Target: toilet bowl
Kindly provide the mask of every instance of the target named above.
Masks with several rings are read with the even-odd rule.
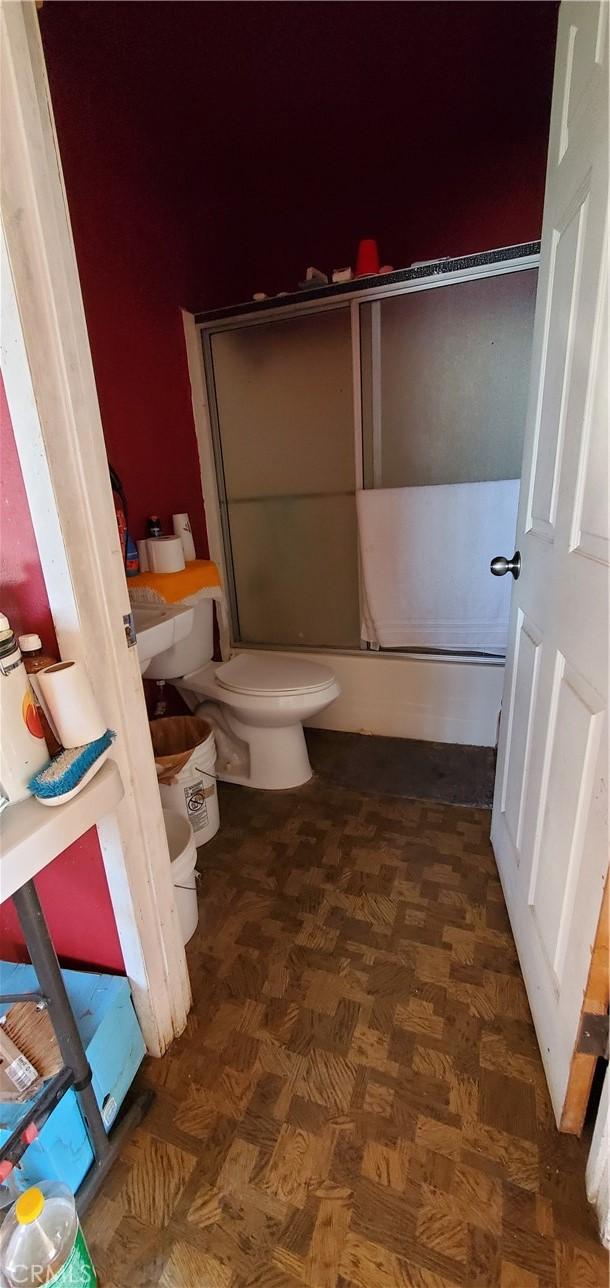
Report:
[[[221,780],[263,789],[284,789],[298,786],[308,781],[312,775],[303,729],[303,721],[316,715],[340,694],[340,687],[330,668],[309,661],[282,657],[272,653],[243,653],[220,665],[211,663],[183,677],[176,687],[187,697],[194,694],[206,699],[196,710],[214,726],[218,748],[217,775]]]
[[[240,653],[221,665],[213,661],[212,599],[193,594],[186,602],[193,607],[193,626],[187,637],[153,659],[146,677],[170,680],[182,695],[190,710],[202,715],[213,727],[217,750],[216,774],[222,780],[263,789],[284,789],[298,786],[308,781],[312,775],[303,729],[303,721],[316,715],[340,695],[340,687],[332,671],[324,665],[271,652]]]

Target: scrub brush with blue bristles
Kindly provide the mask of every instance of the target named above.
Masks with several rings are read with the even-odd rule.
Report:
[[[96,773],[107,756],[115,736],[113,731],[108,730],[99,738],[82,746],[61,751],[49,763],[46,767],[32,778],[28,784],[30,792],[43,804],[51,806],[62,804],[76,794]]]

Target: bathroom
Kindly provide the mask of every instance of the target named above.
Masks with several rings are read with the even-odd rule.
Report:
[[[189,511],[198,555],[209,554],[212,497],[201,498],[210,481],[195,434],[182,321],[174,301],[195,314],[248,301],[256,291],[292,291],[310,263],[326,270],[355,261],[358,240],[373,231],[383,260],[399,267],[440,256],[467,255],[534,242],[540,235],[554,39],[552,15],[545,5],[515,29],[508,10],[497,6],[473,28],[440,10],[386,8],[383,22],[365,5],[354,30],[332,5],[297,17],[286,5],[274,20],[262,9],[245,24],[241,9],[220,6],[209,31],[205,7],[173,19],[173,56],[166,58],[163,10],[148,15],[138,83],[118,105],[107,61],[130,60],[142,33],[129,5],[110,24],[100,6],[40,13],[109,459],[124,484],[134,538],[144,537],[150,511],[158,512],[168,533],[174,510]],[[338,729],[453,743],[495,745],[504,669],[492,661],[438,666],[426,660],[359,657],[361,630],[353,502],[338,498],[333,506],[321,500],[297,520],[299,548],[281,553],[270,522],[263,527],[259,563],[280,562],[275,575],[302,584],[307,643],[343,654],[329,657],[344,693],[320,719]],[[464,449],[471,459],[431,472],[428,460],[410,478],[436,482],[516,477],[520,457],[536,267],[519,278],[525,296],[520,352],[510,354],[493,395],[519,404],[497,419],[497,435],[515,439],[501,461],[476,462],[488,405],[468,408],[480,424]],[[346,309],[337,319],[339,353],[328,374],[336,389],[342,428],[333,459],[312,461],[301,423],[284,468],[310,469],[305,493],[327,492],[326,472],[335,470],[337,489],[355,491],[357,469],[352,399],[354,329]],[[192,93],[200,75],[197,38],[189,41],[190,26],[208,45],[205,98],[233,103],[235,115],[203,133]],[[259,612],[279,619],[266,642],[275,649],[298,642],[304,623],[287,630],[290,607],[272,602],[251,567],[235,568],[256,589]],[[501,94],[496,78],[508,39],[514,60],[506,84],[514,83],[514,66],[527,82],[517,129],[512,94]],[[276,108],[284,90],[286,59],[295,78],[289,123],[279,125]],[[261,622],[246,620],[250,605],[240,604],[244,642],[261,643]],[[328,436],[314,388],[302,417],[316,418],[320,445]],[[371,412],[362,407],[362,456],[371,455]],[[407,161],[397,115],[416,123]],[[460,94],[469,67],[477,68],[477,98]],[[434,84],[423,84],[424,53],[434,46]],[[279,458],[271,491],[289,494],[295,479],[282,479]],[[224,631],[239,643],[233,607],[226,605]],[[401,41],[414,51],[408,77],[403,76]],[[313,77],[305,50],[318,45],[319,74]],[[500,290],[517,289],[517,274],[494,279]],[[173,439],[160,471],[155,445]],[[316,143],[328,118],[332,132],[316,155]],[[100,248],[107,245],[112,263],[100,273]],[[81,166],[83,150],[97,157],[95,169]],[[371,67],[367,56],[369,36],[380,52]],[[233,44],[238,53],[228,69],[222,52]],[[526,77],[522,41],[536,67]],[[240,540],[255,552],[257,535],[244,532]],[[460,304],[445,325],[461,327]],[[320,550],[312,542],[321,521],[325,527]],[[266,161],[272,130],[276,169]],[[205,233],[199,237],[200,203],[205,204]],[[361,333],[375,309],[364,305]],[[89,108],[73,112],[74,94]],[[324,599],[314,590],[325,572]],[[271,430],[261,452],[274,451]],[[310,360],[319,364],[324,337]],[[245,127],[251,100],[257,115]],[[300,440],[303,462],[292,456]],[[455,40],[465,49],[455,62]],[[251,44],[261,60],[246,57]],[[478,327],[487,325],[484,303]],[[383,486],[404,481],[400,473]],[[506,586],[494,589],[506,601]]]
[[[219,565],[224,598],[215,602],[215,664],[235,656],[327,666],[338,687],[333,701],[305,719],[315,778],[302,792],[256,797],[243,787],[220,786],[221,829],[202,859],[202,930],[189,949],[195,1024],[206,1022],[206,988],[223,1006],[240,997],[240,971],[267,955],[277,973],[264,984],[280,1019],[297,997],[278,984],[281,954],[272,952],[274,911],[264,891],[277,887],[280,855],[294,862],[295,889],[304,850],[320,843],[321,867],[331,869],[362,836],[364,851],[344,874],[346,898],[377,900],[369,953],[382,950],[382,911],[402,838],[445,833],[421,880],[428,896],[435,880],[463,894],[451,871],[457,831],[485,869],[501,935],[500,889],[488,858],[489,814],[504,676],[504,648],[487,640],[384,643],[376,616],[363,612],[366,570],[356,525],[356,492],[516,480],[519,476],[541,233],[558,13],[555,4],[226,4],[65,4],[55,0],[38,11],[107,456],[125,488],[132,537],[143,538],[151,513],[169,534],[174,511],[189,512],[197,556]],[[427,378],[430,397],[437,395],[448,343],[460,337],[451,377],[465,411],[460,460],[446,451],[448,408],[440,396],[433,412],[444,428],[426,439],[437,473],[383,472],[393,448],[382,414],[422,372],[407,366],[400,313],[421,306],[411,325],[436,338],[443,322],[431,312],[451,291],[456,302]],[[61,957],[123,971],[126,951],[115,921],[120,885],[94,832],[46,883],[45,906]],[[289,418],[297,427],[285,456],[274,455],[286,410],[276,387],[249,387],[248,400],[259,401],[263,450],[239,456],[249,431],[251,403],[238,393],[254,345],[263,369],[268,336],[274,360],[290,365]],[[358,244],[374,236],[381,261],[396,273],[335,294],[296,294],[310,264],[326,272],[356,263]],[[334,943],[341,918],[340,885],[312,905],[295,939],[304,957]],[[470,339],[489,335],[490,316],[505,359],[493,366],[494,396],[481,404],[463,366]],[[159,1117],[176,1106],[161,1097],[150,1126],[171,1147],[203,1137],[204,1110],[192,1094],[165,1138]],[[438,1021],[432,909],[421,937],[431,956],[420,964],[419,1023],[429,1035]],[[508,538],[485,553],[485,575],[503,600],[505,633],[512,577],[489,578],[489,557],[514,554]],[[353,981],[338,1007],[364,1007],[351,1052],[377,1029]],[[230,897],[243,903],[244,914],[214,979]],[[308,1009],[323,1024],[321,961],[307,965]],[[187,709],[168,684],[161,692],[152,673],[145,681],[149,713],[160,699],[177,714]],[[340,433],[331,445],[323,411],[330,384]],[[474,290],[484,299],[464,339],[463,302]],[[487,458],[484,428],[492,410],[502,427]],[[346,968],[357,974],[347,925],[340,933]],[[475,962],[464,956],[460,988],[475,987]],[[258,828],[276,855],[267,868],[255,845]],[[306,364],[291,341],[298,327],[308,328]],[[466,811],[459,826],[440,814],[449,801]],[[268,1079],[291,1079],[293,1064],[266,1069]],[[296,492],[307,512],[299,528],[290,515]],[[445,259],[450,259],[451,286],[437,287]],[[343,791],[359,794],[350,822]],[[383,1059],[400,1061],[396,1033]],[[369,589],[379,588],[380,563],[370,569]],[[468,591],[468,571],[461,562],[454,575]],[[439,1169],[426,1186],[444,1194]],[[246,871],[242,889],[231,847]],[[285,588],[298,584],[298,611]],[[317,1139],[324,1132],[311,1122],[304,1131]],[[189,1240],[203,1256],[204,1235]],[[36,580],[36,544],[28,557]],[[329,796],[318,795],[326,771]],[[436,549],[441,564],[455,553]],[[526,1022],[516,1002],[513,1022]]]

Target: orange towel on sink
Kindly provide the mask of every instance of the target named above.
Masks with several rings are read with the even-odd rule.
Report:
[[[207,592],[210,598],[220,598],[222,594],[219,575],[217,566],[213,561],[197,559],[186,564],[183,571],[171,573],[156,573],[148,571],[129,578],[128,585],[130,596],[134,603],[152,603],[156,602],[177,603],[201,592]]]

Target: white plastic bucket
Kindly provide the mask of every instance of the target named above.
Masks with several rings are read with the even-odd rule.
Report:
[[[163,809],[163,814],[169,849],[175,901],[181,927],[184,945],[190,940],[198,925],[198,907],[195,869],[197,853],[193,830],[187,819],[175,810]]]
[[[179,754],[189,757],[176,769],[164,770],[165,776],[172,779],[168,782],[161,781],[161,766],[168,763],[168,757],[159,757],[155,745],[155,754],[162,805],[164,809],[174,810],[188,820],[194,832],[196,846],[203,845],[215,835],[219,827],[219,813],[216,774],[216,748],[213,732],[209,731],[204,739],[195,745],[189,755],[183,746],[179,746]],[[152,721],[153,740],[155,744],[155,727],[164,724],[170,725],[170,721]],[[179,718],[184,721],[183,728],[188,730],[189,724],[196,722],[194,717]]]

